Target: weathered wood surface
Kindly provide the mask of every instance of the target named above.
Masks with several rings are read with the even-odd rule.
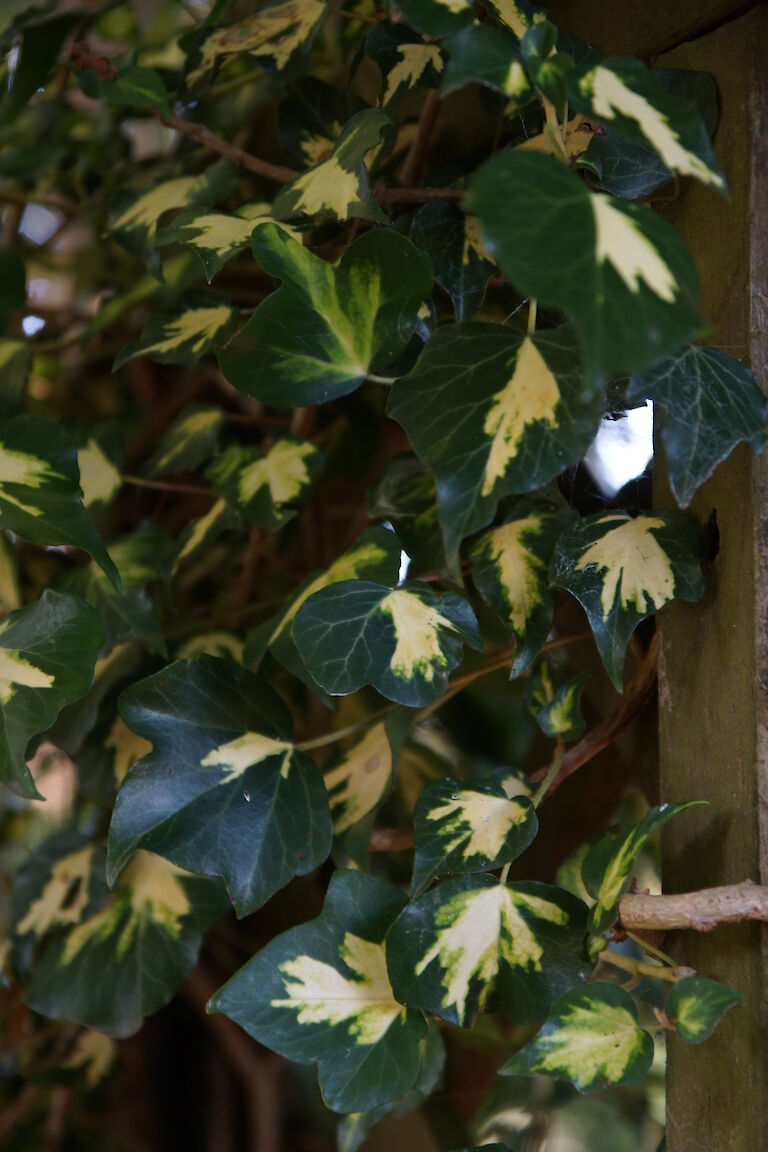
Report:
[[[672,604],[660,614],[660,790],[663,801],[708,798],[711,810],[693,810],[676,821],[664,837],[664,890],[677,893],[749,879],[768,883],[768,455],[754,462],[742,446],[696,497],[691,510],[704,524],[716,509],[721,548],[708,573],[708,593],[702,605]],[[606,0],[555,0],[549,7],[554,20],[598,44],[605,52],[643,55],[659,66],[706,69],[714,73],[721,93],[722,115],[716,138],[716,153],[731,186],[730,202],[689,181],[675,202],[655,205],[686,238],[698,263],[702,282],[702,314],[712,328],[710,341],[749,361],[768,391],[768,5],[692,0],[674,4],[652,0],[628,0],[620,6]],[[745,1005],[726,1018],[712,1039],[697,1048],[669,1041],[667,1152],[750,1152],[768,1148],[768,981],[765,928],[755,923],[721,928],[709,935],[671,934],[665,947],[680,961],[740,989]],[[658,467],[656,502],[669,508],[674,504]]]
[[[721,549],[711,567],[707,597],[701,605],[673,605],[660,616],[660,780],[663,801],[705,797],[713,808],[689,813],[665,836],[664,885],[672,893],[750,879],[767,880],[765,795],[768,749],[766,656],[768,652],[766,550],[768,546],[768,459],[753,460],[742,446],[697,495],[691,510],[704,522],[716,510]],[[712,342],[748,358],[765,386],[768,162],[766,109],[768,92],[768,7],[762,6],[659,59],[659,65],[705,69],[714,72],[721,92],[722,114],[715,147],[732,192],[728,204],[698,187],[689,187],[665,214],[686,238],[700,266],[703,316],[713,325]],[[680,961],[737,987],[745,996],[744,1009],[726,1018],[710,1042],[694,1049],[671,1041],[668,1068],[668,1152],[742,1152],[768,1146],[768,985],[759,924],[725,927],[709,938],[684,933],[670,938],[669,948]],[[671,506],[661,477],[656,499]]]

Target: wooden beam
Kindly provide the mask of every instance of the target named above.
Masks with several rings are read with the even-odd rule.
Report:
[[[716,514],[721,548],[709,570],[707,595],[701,605],[672,604],[659,615],[660,656],[659,663],[660,781],[662,801],[706,798],[712,809],[689,812],[664,837],[663,875],[665,891],[678,892],[750,879],[768,881],[765,795],[768,778],[768,458],[753,459],[742,445],[695,497],[691,510],[703,524]],[[730,186],[730,202],[692,183],[664,214],[685,237],[699,265],[702,287],[702,315],[714,327],[709,341],[747,359],[766,386],[768,315],[768,154],[766,144],[768,101],[768,10],[764,5],[657,60],[660,66],[711,70],[719,85],[722,109],[715,150]],[[668,1152],[706,1148],[716,1152],[753,1152],[768,1140],[767,974],[763,951],[765,929],[756,923],[727,927],[706,938],[689,932],[671,936],[665,947],[681,962],[742,991],[744,1007],[726,1018],[708,1043],[691,1048],[672,1038],[668,1045]],[[660,467],[656,487],[657,504],[674,506]]]

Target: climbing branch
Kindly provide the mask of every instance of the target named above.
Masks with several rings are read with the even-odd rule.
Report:
[[[620,927],[626,930],[662,930],[688,929],[706,933],[723,924],[736,923],[748,920],[768,922],[768,888],[748,880],[741,883],[675,895],[655,895],[626,893],[619,902]]]

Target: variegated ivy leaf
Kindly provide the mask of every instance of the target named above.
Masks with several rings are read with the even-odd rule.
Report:
[[[114,805],[115,795],[132,766],[152,750],[151,744],[130,730],[116,712],[116,708],[105,706],[98,723],[83,745],[77,751],[76,758],[80,788],[83,795],[93,802],[111,810]]]
[[[0,780],[22,796],[40,798],[27,764],[25,755],[30,738],[48,729],[63,708],[83,696],[92,685],[97,657],[103,641],[103,630],[97,614],[82,600],[47,589],[37,601],[8,615],[0,625]]]
[[[503,524],[483,534],[474,544],[471,551],[473,582],[485,601],[505,623],[516,643],[515,655],[510,674],[517,676],[529,665],[542,646],[551,628],[556,596],[549,586],[549,564],[556,541],[572,517],[570,511],[539,500],[526,500],[518,502]]]
[[[200,655],[207,655],[231,659],[238,663],[243,663],[244,643],[238,636],[228,631],[219,630],[197,634],[186,641],[176,650],[175,655],[177,659],[191,660]]]
[[[144,463],[141,470],[143,475],[153,477],[195,468],[211,457],[215,449],[220,431],[225,421],[225,416],[221,407],[206,407],[192,404],[187,406],[166,430],[150,459]]]
[[[441,85],[441,94],[446,95],[471,83],[483,84],[511,99],[519,106],[525,103],[533,97],[533,89],[523,66],[518,43],[514,36],[502,28],[494,28],[489,25],[472,24],[446,42],[448,60]]]
[[[447,36],[457,32],[472,21],[473,17],[471,0],[394,0],[393,5],[401,12],[412,27],[431,37]]]
[[[596,901],[589,914],[589,924],[591,932],[600,933],[608,929],[617,919],[619,898],[631,875],[636,858],[646,845],[653,834],[679,813],[706,802],[693,801],[683,803],[665,804],[650,809],[639,823],[617,837],[607,836],[598,841],[590,850],[585,859],[582,870],[585,885]]]
[[[327,83],[314,75],[297,77],[286,97],[280,101],[278,109],[278,128],[280,144],[292,162],[303,167],[314,165],[329,157],[344,125],[356,114],[368,105],[348,87],[340,88]]]
[[[508,1075],[542,1074],[570,1081],[583,1093],[623,1084],[637,1083],[645,1077],[653,1061],[654,1047],[651,1035],[638,1025],[636,1005],[626,991],[613,984],[594,982],[586,987],[570,991],[555,1000],[550,1017],[536,1037],[503,1066],[500,1073]]]
[[[131,769],[118,794],[109,834],[108,875],[112,882],[136,850],[142,847],[163,855],[180,866],[207,875],[223,877],[238,916],[245,915],[261,905],[295,875],[309,872],[327,858],[333,832],[322,775],[312,759],[293,748],[290,712],[265,682],[231,661],[202,656],[191,662],[177,661],[126,690],[120,698],[120,714],[130,729],[152,743],[154,751]]]
[[[546,20],[546,14],[542,11],[533,7],[527,0],[484,0],[485,6],[493,12],[503,25],[509,28],[520,41],[532,27]]]
[[[445,567],[441,532],[438,521],[434,475],[411,453],[404,453],[388,459],[383,466],[373,487],[368,490],[367,509],[369,518],[390,521],[411,562],[409,572],[441,570]]]
[[[633,518],[624,512],[616,511],[586,517],[564,532],[558,542],[550,565],[550,577],[553,584],[566,589],[580,602],[586,613],[599,651],[612,682],[621,691],[624,660],[627,644],[637,625],[673,598],[696,602],[703,595],[704,587],[700,564],[701,549],[698,525],[681,513],[656,511]]]
[[[699,1043],[711,1036],[724,1013],[743,999],[740,992],[716,981],[697,976],[691,976],[678,981],[671,989],[665,1006],[667,1014],[675,1025],[676,1034],[686,1043]]]
[[[224,497],[247,519],[270,530],[276,530],[295,516],[301,501],[310,487],[312,476],[322,462],[322,454],[310,443],[292,436],[285,436],[274,442],[265,453],[251,447],[232,444],[218,455],[206,473],[215,492]]]
[[[369,580],[345,580],[310,595],[297,614],[292,635],[301,658],[316,682],[332,695],[347,695],[369,683],[387,698],[414,708],[436,700],[446,689],[450,673],[462,659],[464,642],[481,651],[482,641],[471,606],[462,596],[449,592],[438,596],[426,585],[411,581],[393,589]]]
[[[582,900],[589,909],[594,901],[583,880],[583,863],[592,846],[589,841],[581,845],[559,865],[555,878],[558,885],[571,892]]]
[[[32,349],[26,341],[9,338],[0,338],[0,419],[6,419],[19,413],[22,406],[22,398],[32,363]]]
[[[443,69],[443,59],[440,47],[436,44],[427,43],[401,25],[381,21],[375,26],[366,39],[365,51],[368,56],[377,63],[382,76],[381,106],[386,107],[397,102],[413,90],[423,87],[436,87]]]
[[[82,1076],[86,1089],[93,1089],[108,1077],[117,1062],[119,1052],[117,1043],[111,1037],[100,1031],[92,1029],[84,1029],[77,1035],[71,1049],[61,1062],[60,1067],[65,1070],[76,1071]]]
[[[456,569],[461,539],[489,524],[501,496],[540,488],[584,455],[599,425],[604,406],[602,387],[585,385],[574,337],[566,328],[524,337],[504,326],[485,323],[445,325],[434,333],[411,372],[392,386],[388,406],[389,415],[403,425],[417,454],[435,472],[440,517],[448,562]]]
[[[707,129],[694,103],[669,91],[640,60],[627,57],[608,58],[569,79],[569,101],[575,109],[608,124],[615,132],[633,143],[651,144],[669,170],[683,176],[692,176],[724,192],[725,186],[724,178],[714,158]]]
[[[410,714],[392,711],[379,722],[374,724],[348,747],[324,765],[324,778],[331,808],[336,836],[346,832],[376,808],[391,790],[394,784],[397,760],[408,733],[411,722]]]
[[[647,398],[665,407],[661,433],[670,485],[679,505],[686,508],[697,490],[740,441],[745,440],[756,455],[766,444],[767,401],[749,368],[724,351],[716,348],[690,345],[654,365],[650,370],[632,377],[627,392],[628,403],[635,403]]]
[[[293,626],[297,613],[309,597],[322,589],[345,580],[361,579],[393,584],[397,581],[400,563],[400,542],[394,533],[381,528],[373,528],[365,531],[356,542],[323,572],[313,574],[297,589],[280,615],[268,621],[250,635],[246,644],[245,659],[249,666],[257,668],[267,650],[290,671],[301,679],[306,679],[308,674],[293,643]]]
[[[538,829],[538,821],[531,801],[525,796],[509,798],[502,786],[495,784],[468,784],[453,778],[445,778],[426,787],[421,793],[414,812],[414,833],[415,853],[411,892],[418,896],[437,875],[451,873],[463,874],[491,870],[509,863],[522,853],[534,839]]]
[[[119,581],[117,571],[98,533],[90,514],[82,504],[76,449],[71,440],[57,424],[39,417],[23,415],[0,423],[0,528],[12,531],[23,539],[35,544],[50,545],[72,545],[89,553],[114,583]]]
[[[23,1000],[34,1010],[54,1019],[64,1019],[99,1028],[121,1038],[139,1029],[143,1017],[161,1008],[192,973],[204,935],[211,923],[226,910],[226,898],[219,884],[190,875],[159,857],[141,851],[122,874],[117,890],[105,898],[104,892],[94,908],[94,883],[103,884],[104,850],[90,844],[78,854],[69,853],[45,876],[31,863],[38,886],[25,881],[24,870],[18,875],[29,898],[26,915],[16,929],[33,932],[37,951],[34,965],[21,981]],[[66,896],[60,895],[66,881]]]
[[[15,944],[39,942],[53,930],[78,924],[102,907],[108,896],[105,873],[104,850],[73,829],[51,835],[38,846],[14,876],[12,910],[13,935]],[[22,973],[26,966],[27,958],[23,953],[19,958]]]
[[[425,1035],[419,1040],[420,1052],[420,1062],[418,1075],[413,1085],[400,1100],[386,1103],[378,1108],[350,1114],[342,1118],[337,1128],[337,1152],[356,1152],[365,1142],[373,1127],[387,1115],[399,1117],[412,1112],[427,1100],[440,1082],[445,1065],[445,1048],[438,1022],[428,1018]]]
[[[487,1009],[500,1012],[516,1023],[530,1023],[543,1016],[554,997],[584,980],[590,971],[583,948],[585,909],[581,901],[561,889],[534,881],[503,886],[493,875],[450,879],[408,905],[390,930],[387,940],[387,966],[397,999],[410,1006],[419,1007],[461,1027],[470,1027],[479,1011]]]
[[[274,72],[283,71],[297,52],[307,50],[328,13],[328,5],[320,0],[290,0],[265,7],[240,22],[213,30],[202,43],[199,63],[187,76],[188,84],[193,85],[222,59],[232,55],[246,54]]]
[[[561,684],[556,681],[551,663],[543,658],[533,668],[527,682],[525,697],[528,714],[546,735],[566,741],[576,740],[584,733],[585,724],[580,709],[580,697],[589,674],[583,674]]]
[[[115,421],[103,424],[79,429],[77,433],[77,460],[83,505],[88,510],[94,513],[100,512],[110,505],[122,486],[123,442],[119,426]]]
[[[384,945],[385,934],[406,900],[400,891],[361,872],[334,872],[321,916],[280,935],[248,962],[211,1000],[209,1010],[224,1012],[257,1040],[288,1058],[302,1062],[316,1061],[324,1104],[335,1111],[354,1112],[372,1108],[403,1096],[417,1079],[420,1060],[419,1042],[425,1032],[424,1018],[395,1001],[387,973]]]
[[[268,202],[253,202],[241,206],[232,213],[192,209],[178,214],[170,225],[163,227],[157,234],[158,247],[178,243],[187,244],[195,251],[201,262],[208,282],[234,257],[249,248],[254,228],[263,223],[279,223],[273,218],[271,206]],[[282,228],[299,239],[299,235],[286,225],[280,224]]]
[[[137,356],[144,356],[161,364],[178,364],[188,366],[196,364],[202,356],[224,345],[237,324],[238,312],[227,304],[208,297],[197,297],[187,305],[168,313],[158,312],[151,314],[138,340],[125,346],[114,361],[113,372]]]
[[[223,498],[215,501],[204,515],[188,524],[177,540],[177,550],[173,567],[174,575],[182,563],[207,548],[224,532],[240,523],[238,515]]]
[[[211,205],[235,193],[237,182],[237,168],[228,160],[218,160],[199,175],[180,176],[161,182],[141,191],[119,191],[111,203],[108,227],[115,239],[132,254],[154,268],[160,267],[160,259],[155,247],[155,237],[160,222],[167,212],[197,205]]]
[[[487,247],[519,291],[574,318],[579,331],[588,378],[595,380],[620,371],[640,371],[699,332],[697,273],[683,240],[651,209],[593,193],[568,167],[552,156],[507,149],[486,162],[472,178],[464,206],[479,217]]]
[[[364,160],[368,153],[379,146],[384,131],[391,123],[389,117],[379,109],[365,109],[352,116],[335,143],[331,156],[308,170],[283,188],[273,202],[273,213],[277,219],[288,219],[297,215],[312,216],[319,214],[341,221],[356,217],[387,223],[387,218],[379,207],[372,193]]]
[[[348,248],[337,267],[324,262],[275,225],[264,225],[255,230],[251,247],[264,272],[284,282],[269,296],[219,357],[224,375],[240,390],[266,403],[281,407],[322,403],[355,390],[370,372],[381,373],[400,355],[414,331],[420,306],[432,290],[430,261],[397,232],[380,229],[367,231]]]
[[[476,218],[465,215],[457,205],[449,201],[434,201],[421,207],[414,217],[411,226],[410,237],[414,244],[428,254],[432,262],[434,279],[450,296],[453,303],[456,321],[471,319],[483,302],[488,281],[496,269],[483,246]]]
[[[108,582],[102,572],[93,565],[73,571],[62,579],[59,586],[66,591],[82,597],[99,614],[104,630],[104,653],[113,650],[117,644],[133,639],[166,656],[166,647],[155,603],[146,590],[148,584],[158,580],[167,580],[174,543],[158,525],[148,523],[141,526],[137,532],[112,544],[112,555],[121,577],[121,587],[119,592]]]

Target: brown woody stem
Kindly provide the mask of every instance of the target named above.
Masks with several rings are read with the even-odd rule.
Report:
[[[752,920],[768,922],[768,888],[748,880],[737,884],[674,895],[655,895],[628,893],[621,897],[619,904],[619,924],[625,930],[667,930],[686,929],[702,932],[708,932],[723,924]]]

